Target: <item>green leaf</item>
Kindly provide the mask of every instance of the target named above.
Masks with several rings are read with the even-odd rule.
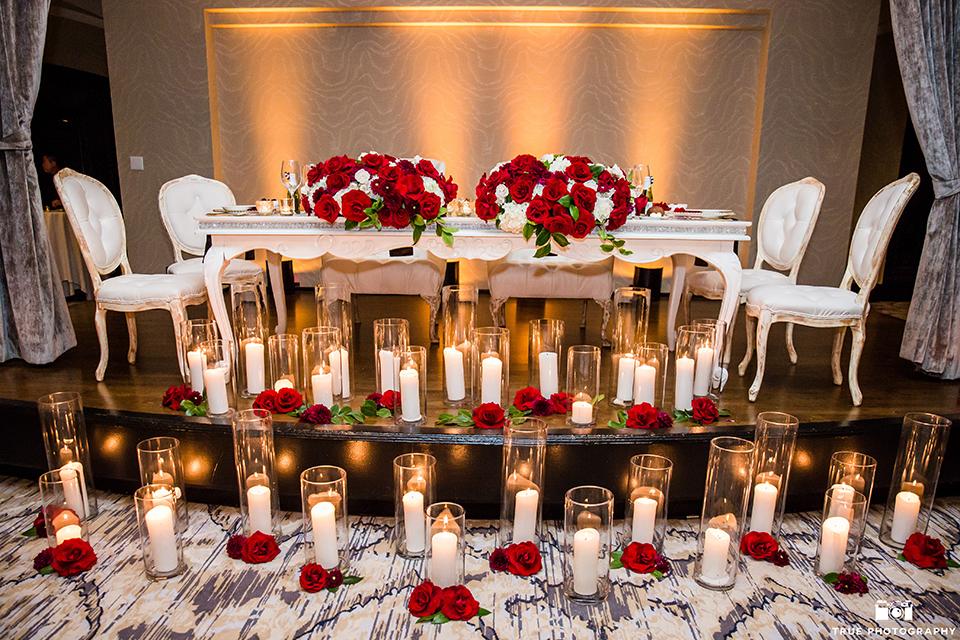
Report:
[[[835,584],[838,580],[838,573],[834,572],[823,575],[823,581],[829,584]]]
[[[728,417],[732,414],[731,413],[728,409],[722,409],[718,411],[718,416],[721,417]]]
[[[601,244],[600,247],[601,250],[607,253],[609,253],[613,251],[615,247],[613,245],[607,244]]]
[[[349,418],[356,423],[360,423],[364,422],[365,418],[360,412],[356,411],[351,411],[349,414]]]
[[[539,247],[544,245],[549,246],[551,235],[545,228],[538,231],[536,239],[536,245]]]
[[[450,622],[449,618],[441,612],[437,612],[434,616],[433,624],[440,625]]]
[[[452,420],[456,417],[455,416],[451,414],[440,414],[437,419],[437,423],[440,424],[439,423],[448,421]]]
[[[331,593],[335,593],[338,591],[339,587],[327,587],[326,590]]]
[[[529,241],[536,229],[536,225],[528,222],[524,226],[522,230],[522,234],[525,240]]]
[[[621,559],[614,559],[616,560],[611,560],[610,568],[612,569],[616,569],[623,568],[624,564],[623,566]]]
[[[620,254],[625,256],[632,255],[634,251],[630,250],[626,250],[621,248],[619,251]]]
[[[605,395],[601,393],[590,401],[591,405],[595,406],[601,401],[605,398]]]
[[[559,233],[553,233],[552,236],[553,240],[561,247],[565,247],[568,246],[570,241],[566,237]]]
[[[907,561],[907,560],[903,553],[899,553],[897,556],[897,559],[901,561]]]
[[[28,537],[37,537],[37,534],[36,527],[32,527],[22,533],[21,532],[21,536]]]
[[[345,576],[343,580],[343,585],[350,585],[355,584],[361,582],[363,578],[359,576],[354,576]]]
[[[610,420],[608,423],[608,427],[616,429],[619,428],[623,428],[626,426],[625,425],[621,423],[614,420]]]
[[[958,563],[952,560],[948,559],[947,560],[947,566],[953,568],[960,567],[960,563]]]
[[[540,246],[533,256],[536,258],[540,258],[549,255],[551,251],[550,245],[549,244]]]
[[[480,607],[478,610],[477,617],[483,617],[491,614],[492,612],[484,608]]]
[[[377,410],[374,403],[369,404],[374,406],[369,406],[367,402],[363,404],[360,410],[363,415],[367,417],[377,417]]]
[[[39,570],[38,573],[41,575],[48,575],[54,573],[54,569],[53,569],[52,565],[48,565]]]
[[[868,580],[866,576],[860,575],[861,580],[862,580],[865,585],[868,583]]]
[[[392,416],[392,414],[390,410],[386,408],[382,408],[377,411],[377,416],[381,418],[388,418]]]
[[[331,419],[331,424],[343,424],[343,418],[339,416],[332,416]]]
[[[363,229],[372,227],[376,225],[375,219],[368,218],[358,223],[358,228]]]
[[[344,228],[347,230],[351,230],[357,227],[358,225],[359,224],[355,221],[351,220],[345,220],[344,224]]]
[[[572,203],[572,198],[569,194],[561,197],[558,202],[561,206],[569,208]]]
[[[657,579],[661,579],[663,578],[664,574],[658,570],[654,570],[652,573],[653,577]]]
[[[417,244],[423,232],[424,227],[415,225],[413,231],[413,244]],[[420,218],[419,214],[417,217]]]
[[[572,204],[568,208],[570,214],[574,221],[578,220],[580,214],[579,209],[576,205]]]
[[[673,412],[673,418],[675,422],[685,422],[689,421],[690,417],[687,411],[683,410],[676,410],[676,408]]]
[[[594,179],[597,179],[604,169],[603,165],[596,164],[594,165],[590,165],[591,172]]]

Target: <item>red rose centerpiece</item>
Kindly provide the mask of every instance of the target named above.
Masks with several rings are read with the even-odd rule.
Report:
[[[625,549],[611,554],[611,569],[624,567],[630,571],[643,574],[652,574],[655,578],[660,579],[671,570],[668,559],[657,552],[654,545],[647,543],[631,542]]]
[[[526,541],[512,544],[504,548],[494,549],[489,561],[491,570],[495,572],[507,572],[524,577],[536,574],[542,569],[542,558],[538,548],[533,542]]]
[[[429,623],[440,625],[452,621],[460,620],[465,621],[477,616],[482,617],[492,613],[481,607],[468,588],[462,585],[451,586],[442,589],[427,580],[412,591],[407,607],[411,614],[418,619],[416,624]]]
[[[254,401],[253,408],[258,409],[262,409],[277,414],[285,414],[294,417],[298,417],[302,415],[307,408],[305,404],[301,393],[291,387],[283,387],[278,390],[268,389],[260,393]]]

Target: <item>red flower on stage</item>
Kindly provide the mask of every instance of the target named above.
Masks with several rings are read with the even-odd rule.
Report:
[[[741,552],[749,555],[757,560],[773,561],[779,549],[779,544],[769,533],[763,532],[751,531],[744,535],[741,541],[740,548]]]
[[[564,392],[560,392],[551,395],[550,399],[551,406],[554,413],[563,415],[567,413],[572,406],[573,401],[573,397]]]
[[[289,413],[294,411],[299,408],[304,404],[302,396],[297,390],[289,387],[285,387],[277,391],[276,406],[276,411],[280,413]]]
[[[505,419],[504,411],[497,403],[484,403],[473,410],[472,416],[476,427],[490,429],[499,429],[503,427]]]
[[[51,566],[60,576],[72,576],[87,571],[97,563],[97,557],[89,543],[79,538],[72,538],[65,541],[55,547],[52,555]]]
[[[522,411],[528,411],[532,409],[535,401],[542,398],[542,396],[539,390],[533,387],[529,387],[521,389],[517,392],[513,403],[516,408]]]
[[[631,542],[624,551],[621,560],[623,566],[632,571],[639,573],[651,573],[657,569],[660,556],[652,544],[646,543]]]
[[[945,568],[949,565],[946,556],[946,551],[940,540],[925,535],[919,532],[915,532],[906,541],[902,554],[906,560],[921,568]]]
[[[442,600],[442,590],[431,582],[427,581],[416,587],[411,594],[408,604],[408,609],[413,616],[420,618],[434,615],[439,610]]]
[[[315,563],[309,563],[301,569],[299,581],[302,589],[307,592],[312,593],[318,592],[326,588],[329,575],[327,571],[320,565]]]
[[[256,409],[262,409],[274,413],[277,411],[277,391],[268,388],[259,394],[254,401],[252,407]]]
[[[508,559],[508,570],[515,575],[524,576],[529,576],[538,573],[542,567],[542,562],[541,555],[536,545],[532,542],[519,542],[521,543],[511,544],[506,548],[506,552]]]
[[[695,398],[692,402],[692,418],[704,425],[710,424],[716,421],[719,417],[719,412],[712,399],[706,398]]]
[[[479,611],[479,605],[468,588],[460,585],[450,587],[443,589],[441,611],[449,620],[468,620],[476,615]]]
[[[280,551],[275,539],[273,536],[256,530],[246,541],[241,551],[241,557],[247,564],[256,564],[268,562],[276,558]]]
[[[627,417],[626,426],[632,428],[655,428],[659,426],[658,421],[658,412],[657,408],[650,405],[649,403],[644,402],[642,403],[633,405],[627,412]]]

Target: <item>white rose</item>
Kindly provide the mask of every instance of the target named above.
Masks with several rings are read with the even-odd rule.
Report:
[[[595,191],[597,191],[598,187],[598,184],[596,180],[591,179],[583,183],[585,187],[587,187]]]
[[[622,169],[616,164],[608,169],[611,174],[619,178],[625,178],[625,175]]]
[[[506,162],[500,162],[491,170],[491,174],[499,170],[508,163]]]
[[[342,206],[342,198],[348,191],[352,190],[350,186],[340,190],[331,197],[336,201],[338,205]]]
[[[360,190],[364,192],[368,197],[370,197],[373,202],[379,197],[374,194],[371,183],[367,182],[360,185]]]
[[[550,167],[550,171],[555,172],[563,172],[570,166],[571,162],[564,156],[558,156],[551,162]]]
[[[370,182],[372,176],[369,172],[364,169],[359,169],[355,174],[354,178],[359,184],[363,185]]]
[[[316,187],[319,189],[326,189],[327,183],[327,179],[328,178],[324,177],[316,183]]]
[[[514,203],[507,203],[500,217],[500,229],[509,233],[520,234],[526,222],[526,212],[525,214],[526,205]]]
[[[597,202],[596,203],[593,214],[598,223],[605,223],[608,219],[614,207],[612,198],[604,194],[598,194]]]
[[[443,193],[437,182],[433,179],[428,177],[423,177],[424,189],[426,192],[434,194],[439,196],[443,199]]]
[[[495,194],[497,199],[503,201],[508,197],[509,193],[509,189],[505,184],[501,183],[496,187]]]
[[[554,159],[556,157],[555,154],[544,154],[539,160],[545,164],[549,165]]]
[[[544,190],[544,185],[542,184],[537,184],[534,189],[533,191],[533,195],[534,197],[541,196]]]

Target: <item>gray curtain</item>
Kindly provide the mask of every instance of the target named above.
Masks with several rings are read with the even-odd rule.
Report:
[[[928,221],[925,242],[900,352],[901,357],[913,361],[926,373],[948,379],[960,378],[960,159],[958,155],[958,133],[960,129],[958,43],[960,27],[956,0],[890,0],[895,42],[908,105],[933,183],[935,198]]]
[[[44,41],[50,0],[3,0],[0,16],[0,44],[3,56],[3,66],[0,75],[0,124],[3,128],[0,143],[0,314],[2,318],[0,325],[0,361],[18,357],[36,365],[50,362],[77,343],[58,274],[52,261],[49,240],[44,222],[38,180],[32,149],[30,127],[39,85]]]

